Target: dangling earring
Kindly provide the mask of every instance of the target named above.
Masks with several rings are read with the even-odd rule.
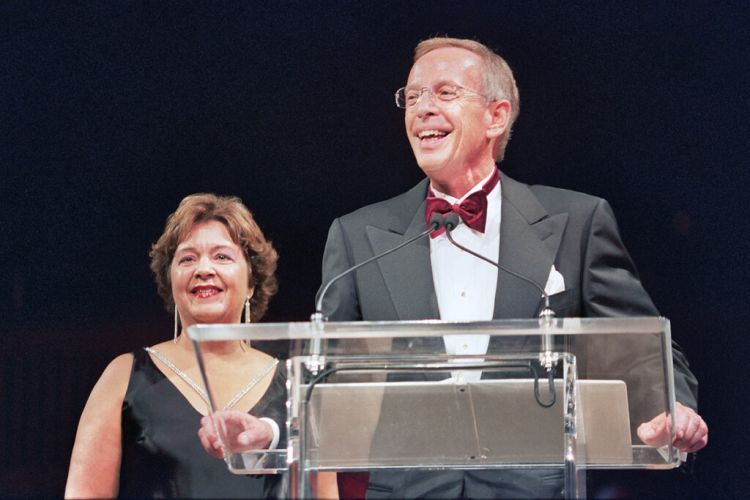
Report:
[[[178,332],[179,319],[178,312],[175,304],[174,311],[174,337],[173,341],[176,345],[177,342]]]
[[[251,323],[250,299],[249,297],[248,297],[245,302],[244,306],[245,318],[244,322],[247,323]]]

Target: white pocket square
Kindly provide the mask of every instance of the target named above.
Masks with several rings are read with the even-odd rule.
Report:
[[[565,291],[565,284],[564,279],[561,273],[556,270],[554,265],[552,265],[551,270],[544,289],[545,293],[549,296]]]

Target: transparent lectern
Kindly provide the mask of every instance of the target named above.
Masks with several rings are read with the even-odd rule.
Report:
[[[195,325],[188,330],[202,368],[200,349],[203,342],[232,340],[267,341],[289,345],[286,362],[287,416],[281,447],[271,450],[249,450],[230,446],[229,431],[216,421],[230,471],[241,474],[285,473],[285,496],[302,498],[310,495],[310,473],[322,471],[355,471],[416,468],[435,470],[562,468],[565,497],[586,496],[585,470],[599,468],[671,469],[680,465],[680,453],[668,441],[659,446],[647,446],[637,436],[638,425],[662,413],[673,415],[674,391],[669,321],[665,318],[643,317],[639,318],[574,318],[453,323],[432,320],[411,322],[310,322],[242,325]],[[444,337],[452,336],[458,346],[465,335],[481,335],[488,339],[487,355],[446,355]],[[207,392],[211,393],[211,376],[203,370]]]

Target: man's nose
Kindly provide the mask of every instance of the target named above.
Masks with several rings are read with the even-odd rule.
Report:
[[[424,88],[421,92],[417,99],[416,103],[414,105],[414,110],[416,114],[420,117],[425,114],[434,114],[437,110],[437,106],[434,95],[431,90]]]

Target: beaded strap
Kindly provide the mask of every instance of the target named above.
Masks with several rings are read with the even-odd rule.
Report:
[[[150,347],[143,348],[149,353],[152,354],[190,386],[210,407],[210,402],[207,394],[204,389],[197,384],[186,374],[182,371],[164,355],[158,351]],[[279,360],[275,358],[266,367],[247,384],[225,405],[224,410],[232,409],[238,402],[278,364]]]

